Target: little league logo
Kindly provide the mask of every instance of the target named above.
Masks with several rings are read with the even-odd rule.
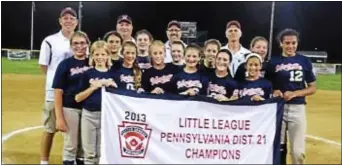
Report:
[[[148,124],[140,123],[124,121],[123,120],[122,125],[118,125],[119,140],[120,146],[121,156],[123,157],[138,158],[143,158],[145,157],[149,142],[152,130],[151,128],[147,128]]]

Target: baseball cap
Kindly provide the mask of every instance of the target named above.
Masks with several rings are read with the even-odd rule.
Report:
[[[60,14],[60,17],[62,17],[66,14],[70,14],[75,17],[77,17],[77,14],[75,10],[70,7],[67,7],[63,9]]]
[[[241,27],[240,23],[236,20],[231,20],[233,21],[229,21],[227,24],[226,28],[228,28],[233,25],[234,25],[238,28],[241,29]]]
[[[182,28],[181,27],[180,23],[176,20],[173,20],[169,22],[167,28],[169,28],[174,25],[178,27],[178,28]]]
[[[131,17],[125,14],[124,15],[120,15],[117,20],[117,24],[121,23],[122,21],[129,22],[127,23],[132,24],[132,20]]]

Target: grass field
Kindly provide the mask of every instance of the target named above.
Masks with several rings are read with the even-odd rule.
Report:
[[[2,74],[10,73],[15,74],[40,74],[41,72],[38,64],[38,60],[36,59],[27,60],[19,61],[21,60],[16,61],[12,60],[8,60],[6,57],[2,57],[1,59],[2,69]]]
[[[16,130],[33,126],[41,125],[42,110],[44,97],[45,76],[41,74],[38,64],[37,59],[33,59],[29,61],[10,61],[2,57],[2,117],[3,121],[1,130],[2,134],[7,134]],[[319,90],[312,96],[308,96],[307,113],[307,134],[317,137],[330,140],[341,144],[341,74],[336,75],[318,75],[317,80],[317,86]],[[35,164],[39,163],[39,151],[42,129],[30,131],[14,136],[5,142],[2,147],[2,159],[5,163],[16,164]],[[311,164],[341,164],[341,145],[336,145],[327,143],[323,140],[319,140],[311,138],[306,138],[306,163]],[[57,133],[51,153],[50,163],[55,164],[60,164],[62,157],[62,147],[63,142],[62,134]]]

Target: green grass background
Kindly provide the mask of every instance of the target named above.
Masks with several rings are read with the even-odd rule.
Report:
[[[1,58],[2,70],[2,74],[10,73],[21,74],[41,74],[37,59],[33,59],[24,61],[16,61],[8,60],[7,58],[3,57]],[[341,73],[333,75],[317,75],[317,87],[318,89],[329,90],[337,90],[341,91]]]

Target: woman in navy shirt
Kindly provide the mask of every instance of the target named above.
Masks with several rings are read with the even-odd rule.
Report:
[[[94,67],[85,72],[82,76],[80,83],[80,88],[81,92],[77,94],[75,98],[76,102],[83,102],[83,109],[81,123],[81,135],[85,158],[85,164],[98,164],[100,155],[100,144],[101,114],[101,86],[111,87],[115,87],[117,86],[111,78],[109,70],[111,65],[110,53],[108,49],[105,41],[96,41],[91,48],[91,55],[89,61],[90,66]]]
[[[262,59],[259,55],[255,53],[251,53],[246,57],[246,61],[245,65],[247,73],[247,76],[244,81],[240,82],[240,87],[239,94],[240,98],[245,98],[245,97],[249,98],[253,101],[262,101],[266,99],[269,99],[272,92],[272,86],[271,82],[265,79],[260,76],[260,71],[262,67]]]
[[[222,49],[217,53],[214,63],[215,61],[215,71],[209,75],[209,83],[207,96],[209,97],[213,97],[215,99],[219,101],[229,101],[238,99],[238,85],[234,79],[228,74],[230,74],[229,70],[229,66],[232,59],[232,55],[230,51],[226,49]]]
[[[149,49],[150,51],[150,56],[152,60],[152,67],[146,70],[145,71],[142,76],[142,86],[145,92],[148,92],[156,94],[163,94],[167,91],[170,91],[170,83],[171,79],[176,71],[172,69],[175,69],[170,65],[168,65],[164,63],[165,53],[165,48],[164,43],[159,40],[155,41],[154,40]]]
[[[71,38],[70,43],[73,52],[73,56],[64,60],[58,65],[54,78],[52,87],[54,88],[55,98],[56,124],[57,130],[58,130],[64,133],[63,164],[74,164],[75,158],[77,161],[81,161],[78,159],[83,157],[82,152],[82,148],[80,140],[80,132],[81,110],[82,109],[81,104],[74,100],[75,95],[79,92],[78,87],[79,81],[83,73],[89,69],[88,62],[86,55],[89,43],[88,37],[86,33],[79,31],[73,34]]]
[[[193,96],[201,94],[202,95],[206,95],[207,88],[208,84],[208,80],[205,76],[200,74],[198,70],[198,64],[200,60],[200,48],[198,45],[194,44],[189,44],[185,50],[185,62],[186,64],[183,70],[175,75],[172,79],[171,82],[171,86],[172,92],[177,94],[184,95]]]

